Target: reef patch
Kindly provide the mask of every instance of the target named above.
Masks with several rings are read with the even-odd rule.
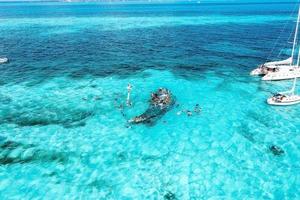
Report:
[[[66,156],[61,153],[46,151],[39,149],[33,145],[31,144],[24,144],[8,140],[7,141],[3,140],[1,141],[0,142],[0,165],[22,164],[26,163],[35,162],[65,162],[66,160]]]

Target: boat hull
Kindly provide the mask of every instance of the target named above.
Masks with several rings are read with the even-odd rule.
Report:
[[[285,80],[291,79],[298,78],[300,77],[300,68],[293,68],[295,69],[284,70],[280,70],[276,72],[270,72],[266,74],[266,75],[262,77],[262,80],[266,81],[270,81]]]
[[[256,76],[265,75],[266,74],[262,68],[260,67],[259,67],[255,69],[250,72],[251,77],[252,76]]]
[[[294,105],[300,103],[300,96],[298,95],[292,95],[294,96],[290,96],[286,97],[286,99],[279,101],[278,101],[272,97],[267,100],[267,102],[269,105],[280,106],[285,106]]]
[[[250,75],[255,76],[261,76],[265,75],[269,73],[273,73],[273,70],[290,70],[295,68],[295,66],[289,65],[276,65],[262,66],[262,65],[258,67],[250,72]]]

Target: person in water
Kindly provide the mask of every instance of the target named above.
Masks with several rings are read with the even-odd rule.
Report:
[[[194,108],[194,112],[197,113],[197,114],[201,112],[201,108],[200,108],[199,104],[196,104]]]
[[[179,111],[175,114],[180,115],[183,113],[186,113],[188,117],[189,116],[192,116],[194,111],[194,113],[198,114],[202,111],[200,105],[198,104],[196,104],[193,110],[193,113],[191,110],[185,110]],[[179,104],[178,105],[179,107]]]
[[[163,91],[163,89],[161,88],[159,88],[158,92],[160,95]]]
[[[273,145],[269,147],[269,149],[275,156],[279,156],[284,154],[285,153],[283,149],[282,150],[279,146]]]

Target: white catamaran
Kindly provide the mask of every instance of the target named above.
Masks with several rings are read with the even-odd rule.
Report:
[[[298,33],[298,29],[300,17],[300,7],[299,7],[297,20],[295,32],[291,57],[287,59],[279,61],[269,62],[266,63],[261,65],[249,73],[252,75],[263,75],[265,76],[261,79],[264,80],[278,80],[291,79],[296,77],[300,77],[300,68],[297,66],[293,65],[294,54],[296,46]]]

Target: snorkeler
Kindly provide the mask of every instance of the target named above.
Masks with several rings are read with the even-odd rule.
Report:
[[[182,113],[186,113],[188,117],[189,116],[192,116],[192,111],[188,110],[181,110],[183,111],[179,111],[178,110],[177,115],[181,115]]]
[[[199,104],[196,104],[194,108],[194,112],[197,113],[197,114],[201,112],[201,108],[200,108]]]
[[[273,145],[269,147],[269,149],[275,156],[279,156],[284,154],[285,153],[283,149],[278,146],[274,145]]]
[[[187,115],[188,116],[192,116],[192,112],[188,110],[186,111]]]

